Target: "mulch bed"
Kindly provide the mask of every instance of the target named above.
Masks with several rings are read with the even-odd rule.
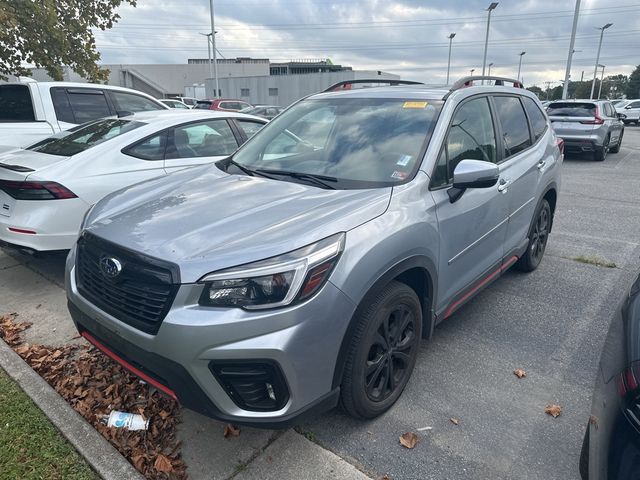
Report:
[[[91,424],[148,479],[170,480],[187,480],[186,466],[180,456],[180,443],[176,438],[176,428],[178,421],[179,404],[133,376],[91,345],[69,345],[58,347],[27,344],[22,337],[22,333],[31,324],[16,322],[16,314],[0,316],[0,337],[10,346],[80,414]],[[148,431],[129,431],[121,428],[109,427],[102,423],[103,416],[107,415],[113,410],[138,413],[150,420]]]

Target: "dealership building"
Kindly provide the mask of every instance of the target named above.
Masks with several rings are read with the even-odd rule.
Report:
[[[400,76],[380,71],[358,71],[349,66],[336,65],[328,59],[317,60],[313,59],[294,60],[287,62],[272,62],[266,58],[240,57],[217,59],[218,80],[220,97],[241,99],[253,104],[271,104],[285,106],[304,96],[320,91],[339,81],[374,78],[392,80]],[[209,59],[189,59],[186,64],[105,64],[100,66],[110,71],[107,84],[135,89],[146,93],[157,98],[166,98],[178,96],[190,96],[198,98],[213,98],[215,89],[215,82],[210,73]],[[80,82],[86,81],[68,67],[63,67],[63,81]],[[50,81],[51,79],[43,68],[33,68],[31,77],[38,81]]]

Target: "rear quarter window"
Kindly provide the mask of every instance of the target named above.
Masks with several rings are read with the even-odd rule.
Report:
[[[596,105],[592,103],[564,102],[556,102],[550,104],[547,108],[547,112],[549,116],[583,117],[593,117],[596,112]]]
[[[24,122],[35,121],[35,116],[30,92],[28,86],[24,85],[0,85],[0,122]]]

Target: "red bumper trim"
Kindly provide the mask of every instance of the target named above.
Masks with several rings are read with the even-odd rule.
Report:
[[[80,335],[113,360],[118,363],[130,372],[149,384],[168,395],[178,401],[178,399],[175,393],[170,389],[156,380],[150,377],[138,369],[116,354],[87,332],[85,331]]]

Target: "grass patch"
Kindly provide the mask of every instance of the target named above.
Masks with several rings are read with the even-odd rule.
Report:
[[[591,257],[581,255],[579,256],[573,257],[570,259],[581,263],[593,265],[601,267],[611,268],[615,268],[618,266],[614,263],[594,256],[589,256]]]
[[[76,451],[62,436],[33,402],[0,367],[0,478],[15,479],[23,479],[72,480],[99,479],[98,475],[89,467]]]

